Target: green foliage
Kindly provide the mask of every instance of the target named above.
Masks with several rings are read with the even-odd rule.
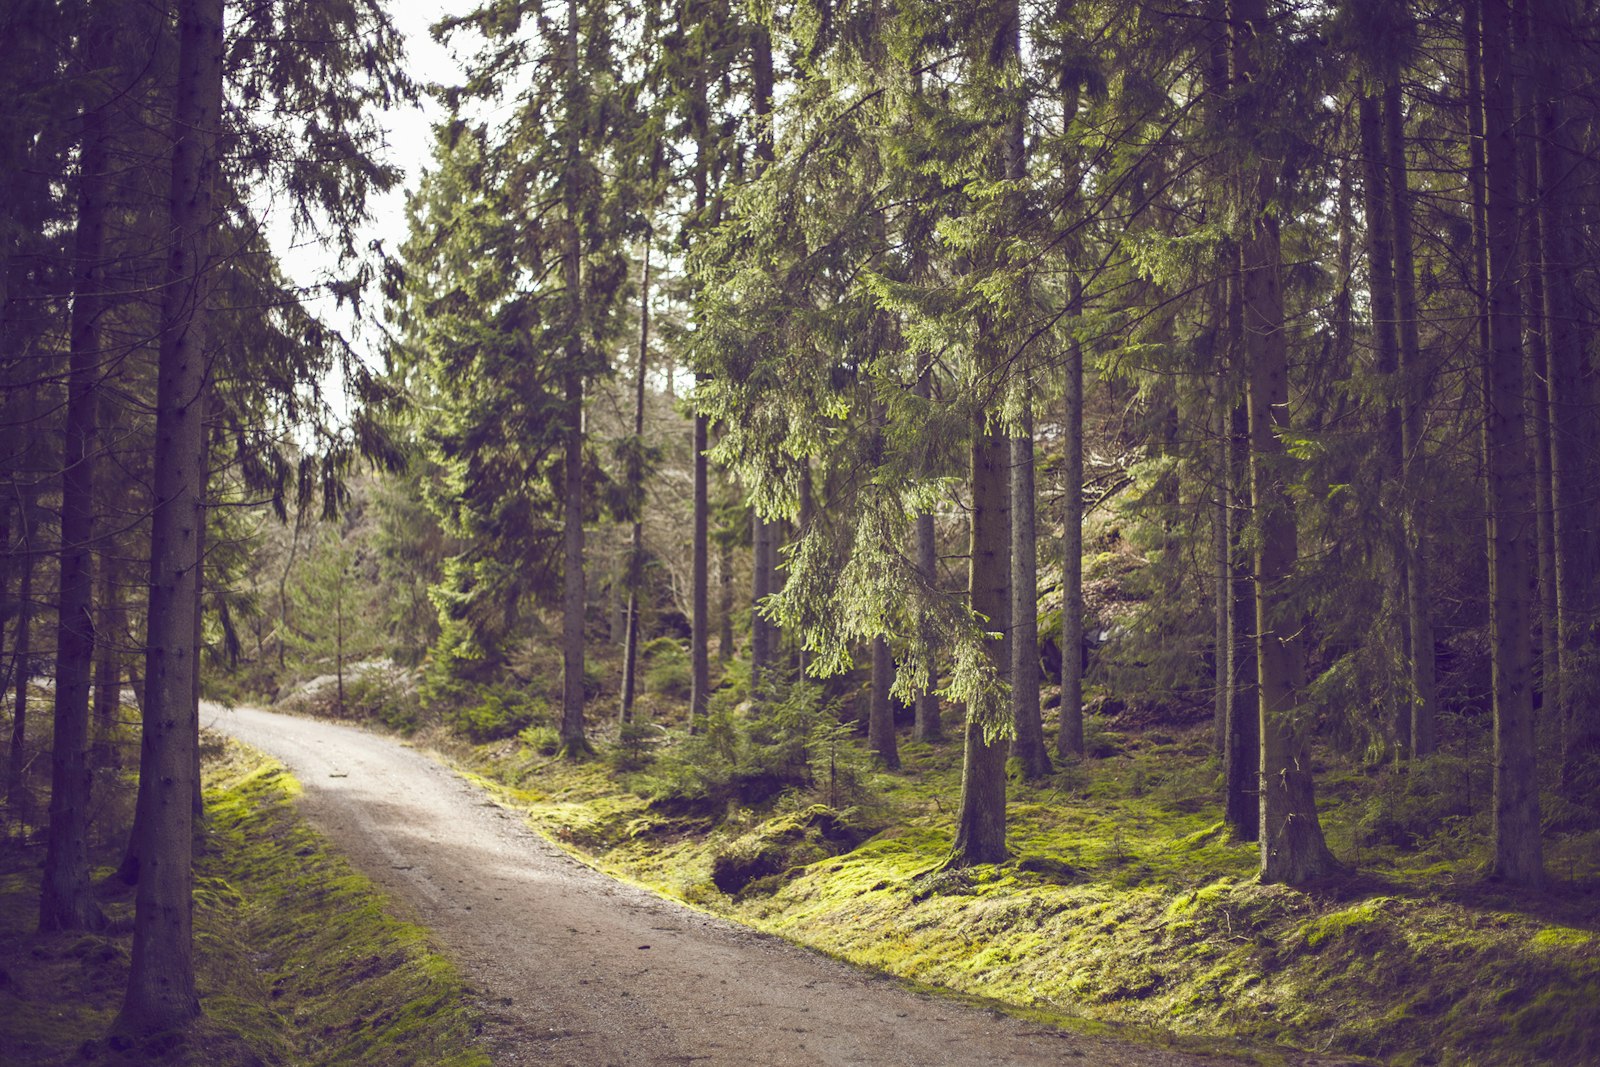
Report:
[[[674,700],[685,700],[689,698],[692,682],[690,658],[688,654],[677,641],[669,638],[658,638],[646,644],[641,651],[644,668],[644,691]]]
[[[455,712],[452,725],[473,742],[480,743],[510,737],[531,726],[548,724],[550,712],[545,699],[505,686],[491,686],[478,689],[475,702]]]
[[[1598,1051],[1586,1001],[1600,986],[1600,957],[1583,894],[1528,894],[1475,884],[1480,854],[1444,860],[1458,831],[1448,825],[1416,841],[1413,852],[1368,852],[1378,877],[1332,881],[1311,894],[1254,883],[1256,845],[1232,842],[1214,797],[1206,736],[1199,730],[1123,734],[1116,754],[1080,763],[1047,783],[1017,785],[1010,805],[1014,863],[941,872],[948,849],[960,760],[949,746],[906,745],[904,774],[880,778],[871,818],[818,803],[815,794],[783,800],[766,816],[733,805],[709,819],[643,804],[595,770],[545,762],[517,794],[537,826],[598,853],[602,863],[715,910],[874,969],[977,996],[997,997],[1054,1021],[1155,1029],[1210,1052],[1242,1040],[1266,1059],[1355,1054],[1390,1062],[1587,1062]],[[1342,840],[1363,825],[1375,797],[1392,784],[1354,773],[1329,776],[1324,819]],[[738,730],[714,723],[707,750],[739,745]],[[1596,872],[1591,840],[1577,841],[1579,878]],[[836,819],[858,840],[840,843],[826,826]],[[1446,763],[1432,789],[1447,790],[1454,769]]]
[[[415,732],[424,723],[424,713],[414,673],[390,664],[370,664],[346,681],[346,710],[354,717],[380,723],[405,735]]]
[[[845,741],[853,730],[839,721],[839,703],[824,703],[819,685],[808,680],[787,679],[773,671],[774,678],[764,683],[759,716],[751,704],[733,704],[730,690],[718,690],[701,730],[665,747],[647,771],[632,779],[632,787],[665,810],[687,812],[721,818],[733,804],[765,808],[790,791],[818,797],[832,807],[841,807],[862,794],[867,762],[858,747]]]

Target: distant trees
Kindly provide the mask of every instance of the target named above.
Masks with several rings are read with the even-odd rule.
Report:
[[[1314,7],[1234,0],[1187,6],[880,3],[748,10],[714,0],[620,8],[586,0],[531,16],[495,2],[444,27],[484,42],[440,135],[393,286],[393,388],[414,401],[398,415],[441,569],[418,580],[437,612],[424,659],[440,699],[510,677],[524,689],[560,618],[562,742],[574,757],[591,745],[593,636],[625,627],[630,664],[661,635],[686,642],[688,717],[694,729],[757,724],[783,701],[798,668],[858,716],[882,767],[904,758],[896,712],[914,708],[916,740],[934,742],[960,709],[965,771],[951,864],[1004,858],[1006,770],[1038,778],[1077,758],[1118,703],[1209,719],[1219,758],[1218,801],[1238,838],[1259,841],[1263,879],[1302,884],[1336,869],[1318,822],[1315,769],[1326,752],[1421,783],[1438,757],[1476,759],[1475,738],[1496,738],[1498,875],[1538,883],[1539,793],[1557,785],[1561,819],[1598,819],[1592,717],[1594,450],[1595,215],[1581,193],[1594,171],[1596,94],[1570,74],[1593,58],[1594,17],[1562,2],[1449,9],[1358,0]],[[630,523],[623,589],[631,606],[601,620],[599,523]],[[633,716],[642,686],[629,666],[620,705]]]

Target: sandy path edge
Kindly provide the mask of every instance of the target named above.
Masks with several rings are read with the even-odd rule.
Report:
[[[301,805],[308,820],[436,937],[490,1010],[491,1052],[497,1064],[569,1064],[575,1067],[632,1064],[786,1065],[839,1064],[963,1067],[971,1063],[1027,1065],[1084,1062],[1113,1066],[1219,1063],[1166,1049],[1074,1034],[903,988],[893,981],[610,878],[564,853],[445,766],[395,740],[336,723],[205,704],[201,723],[280,758],[305,787]]]

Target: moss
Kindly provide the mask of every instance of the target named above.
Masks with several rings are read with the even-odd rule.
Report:
[[[424,930],[389,919],[377,892],[329,850],[295,815],[292,801],[300,787],[281,767],[235,745],[209,744],[206,834],[196,860],[194,915],[196,979],[205,1015],[185,1032],[159,1035],[117,1056],[104,1043],[127,981],[132,912],[131,891],[109,877],[125,827],[105,828],[97,837],[96,868],[102,907],[111,921],[106,933],[40,935],[34,931],[37,908],[37,857],[19,849],[0,849],[0,1044],[7,1064],[53,1064],[105,1057],[221,1067],[334,1064],[441,1064],[476,1067],[489,1062],[474,1041],[478,1023],[466,1008],[460,979],[429,945]]]
[[[1256,884],[1257,846],[1233,841],[1214,801],[1215,775],[1203,729],[1116,736],[1114,754],[1064,767],[1049,781],[1012,786],[1008,830],[1014,863],[949,872],[937,870],[949,851],[960,770],[960,746],[904,745],[902,774],[873,776],[875,836],[840,854],[777,859],[729,896],[712,878],[718,856],[781,852],[780,842],[819,844],[800,803],[758,815],[735,805],[676,819],[629,793],[599,767],[540,766],[517,754],[474,749],[470,766],[491,779],[515,782],[519,794],[500,793],[536,826],[601,868],[839,957],[963,995],[998,999],[1014,1009],[1135,1030],[1157,1029],[1208,1042],[1280,1043],[1396,1062],[1596,1061],[1591,1013],[1579,1007],[1600,981],[1600,954],[1586,930],[1590,919],[1531,918],[1522,897],[1472,888],[1478,848],[1447,828],[1426,851],[1363,850],[1362,866],[1381,865],[1382,877],[1305,892]],[[1339,772],[1324,816],[1331,840],[1356,843],[1373,785],[1365,773]],[[1296,1063],[1299,1053],[1268,1047],[1262,1058]],[[1594,865],[1571,848],[1573,870]]]
[[[1379,897],[1348,908],[1319,915],[1303,924],[1298,933],[1306,948],[1314,950],[1330,939],[1344,937],[1382,921],[1384,905],[1389,902],[1388,898]]]
[[[1595,938],[1592,933],[1567,927],[1547,927],[1534,934],[1531,943],[1533,947],[1541,949],[1576,949],[1589,947],[1594,944]]]
[[[240,969],[258,976],[254,995],[205,999],[207,1013],[259,1033],[274,1021],[286,1029],[295,1056],[305,1062],[345,1065],[408,1063],[479,1067],[489,1061],[474,1039],[479,1025],[467,1006],[459,975],[432,947],[425,929],[390,917],[381,893],[297,819],[290,802],[300,787],[280,765],[230,743],[224,762],[213,771],[207,797],[213,839],[223,842],[197,882],[197,906],[228,913],[235,927],[226,943],[251,946],[251,960]]]

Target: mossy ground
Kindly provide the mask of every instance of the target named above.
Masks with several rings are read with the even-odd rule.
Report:
[[[1010,863],[942,873],[959,789],[959,745],[902,745],[903,771],[871,778],[872,811],[851,816],[882,828],[858,847],[807,855],[728,894],[717,888],[717,864],[760,848],[762,840],[796,840],[793,823],[817,798],[796,793],[759,812],[732,805],[721,817],[684,817],[627,790],[602,763],[570,764],[510,742],[451,752],[551,838],[589,855],[601,868],[860,964],[959,992],[1135,1028],[1258,1045],[1266,1059],[1295,1059],[1295,1049],[1408,1063],[1600,1063],[1600,914],[1596,894],[1600,840],[1592,833],[1551,839],[1548,865],[1560,880],[1543,894],[1518,893],[1482,882],[1485,813],[1467,815],[1408,838],[1384,830],[1384,818],[1404,823],[1405,786],[1382,771],[1324,771],[1323,825],[1351,872],[1304,891],[1257,884],[1255,846],[1231,840],[1216,801],[1216,774],[1203,728],[1098,736],[1106,756],[1068,765],[1049,780],[1010,787]]]
[[[0,1058],[19,1067],[90,1062],[192,1064],[220,1067],[272,1065],[442,1065],[472,1067],[488,1064],[459,975],[430,946],[424,929],[392,918],[380,893],[297,818],[291,801],[299,787],[279,764],[234,744],[211,739],[206,778],[207,831],[197,862],[194,918],[197,976],[204,1016],[191,1032],[120,1052],[105,1040],[123,999],[133,916],[132,892],[111,877],[125,823],[98,824],[96,883],[110,924],[104,933],[43,935],[36,932],[40,846],[14,837],[0,849]],[[126,803],[109,807],[125,814]]]

